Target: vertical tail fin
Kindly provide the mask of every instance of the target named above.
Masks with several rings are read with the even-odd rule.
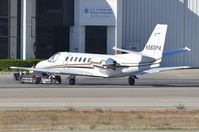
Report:
[[[142,52],[141,50],[141,53],[146,55],[147,56],[151,58],[158,59],[162,57],[165,41],[167,29],[167,25],[161,24],[157,24],[148,41],[143,50]]]

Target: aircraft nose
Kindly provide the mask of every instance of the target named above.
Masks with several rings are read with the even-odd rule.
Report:
[[[45,61],[40,61],[42,62],[37,63],[35,67],[36,68],[43,68],[45,65]]]

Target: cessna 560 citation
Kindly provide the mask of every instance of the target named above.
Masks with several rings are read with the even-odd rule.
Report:
[[[169,56],[175,54],[190,51],[190,49],[186,47],[169,51],[163,52],[165,41],[166,34],[167,30],[167,25],[163,24],[157,24],[148,41],[143,50],[143,51],[139,52],[131,51],[117,48],[113,48],[114,50],[127,53],[125,54],[108,55],[94,54],[83,53],[61,52],[57,53],[47,60],[42,61],[37,64],[35,68],[17,67],[11,67],[11,69],[20,70],[30,70],[35,72],[33,73],[40,73],[34,75],[35,83],[41,83],[43,79],[47,77],[53,79],[59,83],[61,83],[61,77],[55,75],[60,74],[65,74],[69,75],[69,85],[75,85],[75,76],[89,76],[107,78],[111,78],[129,76],[128,83],[129,81],[129,85],[134,85],[135,83],[136,76],[146,74],[159,72],[164,71],[179,69],[189,68],[188,66],[172,67],[159,67],[163,57]]]

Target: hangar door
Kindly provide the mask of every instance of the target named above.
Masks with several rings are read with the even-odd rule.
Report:
[[[85,52],[88,53],[94,53],[103,54],[107,54],[107,26],[86,26],[85,32],[86,36],[85,41]]]
[[[70,37],[69,30],[71,25],[73,25],[74,17],[74,0],[37,0],[36,3],[36,41],[34,49],[35,49],[35,54],[36,58],[47,58],[53,55],[54,53],[62,51],[69,51],[69,35]]]

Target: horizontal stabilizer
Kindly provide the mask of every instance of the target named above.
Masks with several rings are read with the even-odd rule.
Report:
[[[113,47],[112,49],[116,51],[118,51],[126,53],[139,55],[144,56],[150,58],[150,57],[143,53],[134,51],[127,50],[119,48]]]
[[[187,47],[183,48],[181,48],[168,51],[164,51],[163,53],[163,57],[165,57],[173,55],[180,53],[189,52],[191,51],[191,49]]]

